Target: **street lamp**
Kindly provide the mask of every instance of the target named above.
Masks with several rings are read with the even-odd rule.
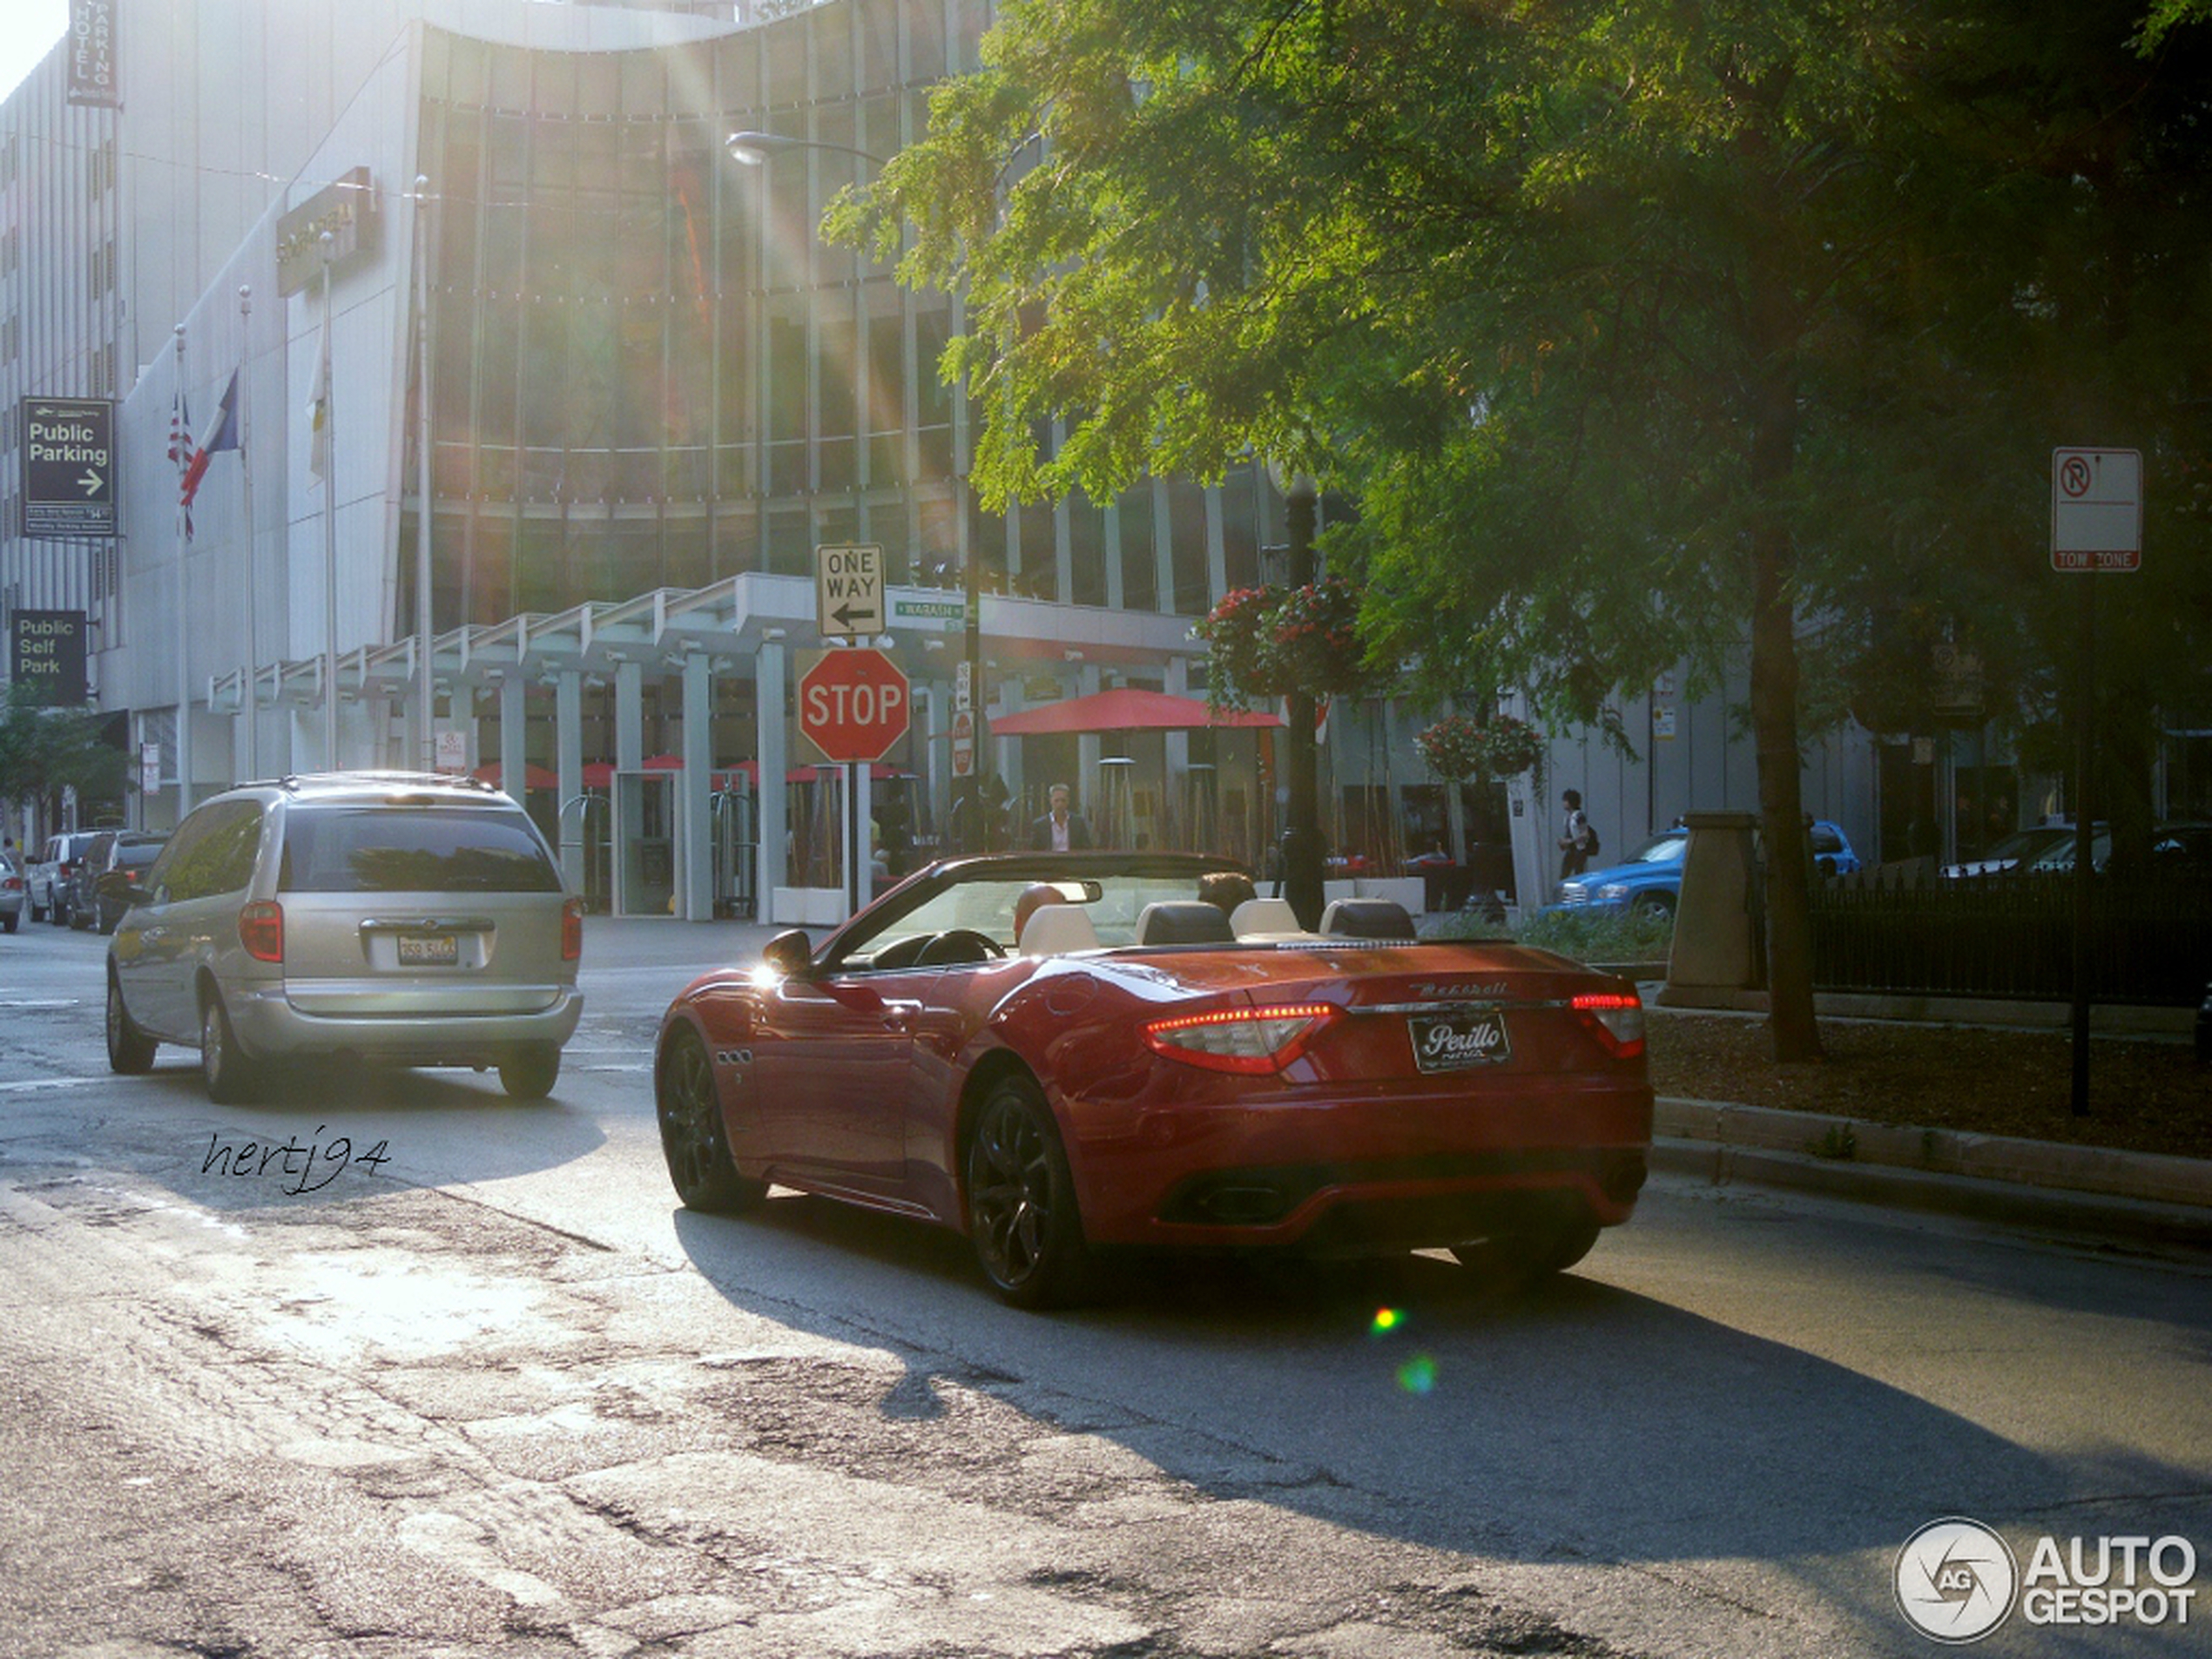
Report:
[[[989,850],[982,785],[985,748],[983,673],[981,623],[981,588],[980,561],[975,548],[967,547],[963,561],[965,659],[973,732],[970,771],[967,785],[968,806],[960,851],[977,854]],[[887,165],[886,158],[856,146],[745,129],[728,135],[725,149],[732,160],[746,166],[764,166],[777,154],[799,150],[821,150],[855,157],[880,168]]]

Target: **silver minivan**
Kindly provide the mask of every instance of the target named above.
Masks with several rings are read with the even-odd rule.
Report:
[[[543,1098],[557,1081],[561,1049],[579,1022],[582,902],[569,893],[542,833],[510,797],[469,779],[406,772],[312,774],[239,786],[211,799],[189,814],[143,879],[143,895],[125,914],[108,946],[106,1039],[112,1070],[145,1072],[160,1042],[198,1047],[210,1098],[226,1103],[251,1097],[270,1063],[307,1057],[348,1062],[496,1067],[507,1092],[520,1098]]]

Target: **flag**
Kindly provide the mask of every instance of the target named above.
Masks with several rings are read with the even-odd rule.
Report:
[[[215,423],[211,436],[192,455],[182,478],[180,501],[188,510],[214,454],[237,450],[239,445],[236,404],[239,375],[234,371],[220,398]]]
[[[321,334],[316,372],[307,411],[311,428],[310,472],[315,478],[327,481],[330,469],[330,396],[331,356],[330,319],[326,310]]]
[[[184,533],[188,539],[191,535],[190,495],[183,491],[183,482],[192,455],[189,415],[180,371],[174,395],[168,452],[169,459],[179,469],[180,486],[180,503],[184,515]]]

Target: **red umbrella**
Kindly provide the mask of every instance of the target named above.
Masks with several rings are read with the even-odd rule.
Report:
[[[1137,731],[1278,727],[1284,723],[1275,715],[1258,711],[1215,711],[1203,700],[1123,686],[1003,717],[990,723],[992,736],[1020,736]]]
[[[553,789],[557,787],[557,776],[552,770],[534,763],[526,763],[524,782],[525,789]],[[476,779],[499,786],[502,778],[502,765],[496,762],[489,762],[475,768],[472,774]]]

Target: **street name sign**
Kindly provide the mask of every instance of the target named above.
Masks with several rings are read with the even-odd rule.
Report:
[[[886,603],[882,548],[878,544],[817,545],[816,555],[818,631],[825,639],[840,637],[855,643],[885,631]]]
[[[30,397],[21,400],[22,462],[22,535],[30,539],[115,538],[117,530],[112,402],[108,400]]]
[[[822,651],[802,670],[797,685],[800,734],[831,764],[871,764],[879,760],[907,732],[911,718],[911,698],[907,678],[884,653],[870,649]]]
[[[2058,572],[2134,572],[2141,569],[2142,482],[2141,456],[2139,450],[2064,447],[2053,451],[2051,567]]]

